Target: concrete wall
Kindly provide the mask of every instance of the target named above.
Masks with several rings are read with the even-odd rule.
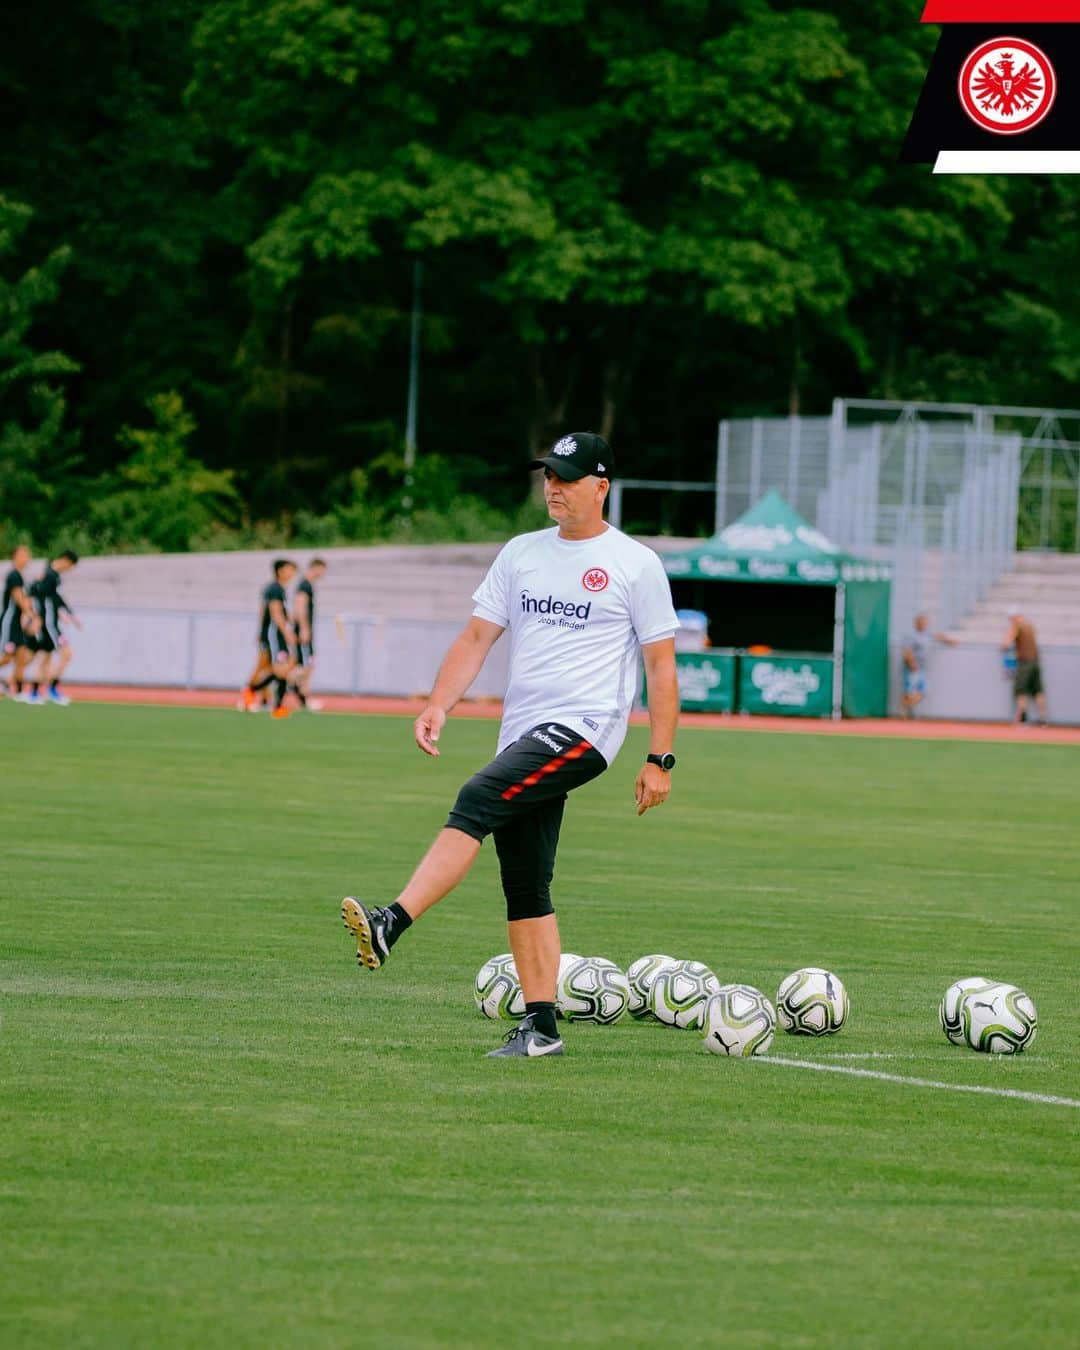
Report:
[[[150,685],[240,689],[250,673],[256,656],[255,625],[251,613],[205,613],[88,607],[80,611],[84,631],[67,630],[76,655],[68,673],[74,682],[144,686]],[[315,630],[317,663],[312,689],[330,693],[405,695],[429,691],[442,655],[463,625],[463,620],[399,619],[351,617],[340,620],[340,629],[333,619],[318,619]],[[495,647],[472,689],[473,697],[500,697],[505,687],[508,644],[503,640]]]
[[[68,630],[76,653],[69,677],[79,683],[177,686],[240,689],[255,659],[255,625],[251,613],[213,613],[94,607],[81,610],[84,631]],[[315,691],[402,696],[429,691],[444,652],[463,624],[463,619],[442,620],[352,616],[340,620],[320,619],[316,627],[317,667],[313,684]],[[1008,721],[1013,711],[1011,684],[1003,676],[1000,650],[993,644],[964,643],[955,647],[935,646],[930,656],[929,693],[918,714],[927,718]],[[1051,722],[1080,725],[1080,647],[1044,648],[1042,664]],[[500,697],[504,689],[509,645],[504,637],[493,650],[471,692],[473,697]],[[899,645],[891,648],[891,712],[899,713],[901,656]]]
[[[1012,683],[1003,675],[1002,654],[997,644],[963,643],[954,647],[935,645],[929,657],[928,693],[917,714],[925,718],[999,721],[1011,719],[1013,712]],[[1080,725],[1080,647],[1050,647],[1041,650],[1042,675],[1048,701],[1049,721],[1060,724]],[[901,688],[901,646],[896,644],[890,651],[890,712],[898,714]]]

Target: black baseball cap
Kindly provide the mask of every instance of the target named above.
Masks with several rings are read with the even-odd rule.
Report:
[[[572,432],[559,439],[552,447],[547,456],[530,461],[529,468],[549,468],[564,481],[574,481],[589,475],[593,475],[610,479],[615,474],[611,447],[602,436],[589,432]]]

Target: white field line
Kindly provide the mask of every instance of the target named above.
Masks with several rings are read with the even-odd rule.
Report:
[[[1013,1089],[951,1083],[835,1064],[765,1055],[757,1059],[757,1063],[780,1065],[821,1072],[828,1072],[932,1089],[979,1094],[1075,1108],[1080,1108],[1080,1100]]]
[[[895,1060],[899,1059],[912,1060],[919,1058],[932,1058],[929,1056],[918,1056],[908,1053],[903,1054],[882,1052],[824,1052],[829,1060]]]

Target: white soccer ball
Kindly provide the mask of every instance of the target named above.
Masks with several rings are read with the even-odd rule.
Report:
[[[693,961],[675,961],[668,965],[662,966],[654,974],[648,992],[648,1008],[655,1018],[664,1024],[682,1028],[699,1029],[703,1022],[705,1007],[710,997],[719,992],[720,984],[714,973],[702,963]]]
[[[566,1020],[592,1022],[607,1025],[617,1020],[626,1010],[631,994],[626,976],[615,963],[603,958],[574,958],[560,973],[557,990],[557,1009]]]
[[[664,955],[654,954],[639,958],[630,965],[626,971],[630,992],[628,1010],[631,1016],[638,1020],[656,1020],[648,1005],[649,989],[657,971],[666,965],[676,964],[675,959]]]
[[[951,1043],[962,1046],[966,1043],[961,1012],[961,1004],[967,993],[979,990],[987,990],[994,987],[997,982],[983,977],[967,977],[953,983],[945,992],[940,1002],[939,1013],[942,1030]]]
[[[756,988],[741,984],[729,984],[721,987],[718,993],[709,999],[705,1009],[702,1032],[706,1049],[715,1054],[740,1057],[764,1054],[773,1042],[777,1018],[773,1004]]]
[[[989,988],[968,991],[961,1000],[961,1016],[966,1043],[973,1049],[986,1052],[1010,1054],[1022,1051],[1035,1041],[1037,1030],[1037,1015],[1034,1003],[1025,992],[1012,985],[1000,983]]]
[[[790,1034],[818,1036],[837,1032],[845,1025],[849,1012],[849,999],[844,985],[836,975],[824,969],[810,967],[795,971],[782,981],[777,992],[776,1009],[780,1024]]]
[[[505,953],[492,958],[480,968],[475,981],[474,996],[477,1008],[485,1016],[492,1019],[501,1018],[517,1020],[525,1015],[525,1002],[512,953]]]

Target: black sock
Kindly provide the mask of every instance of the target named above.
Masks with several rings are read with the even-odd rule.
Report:
[[[23,688],[23,680],[18,679],[14,681],[15,693],[21,693]]]
[[[58,693],[58,685],[59,683],[58,679],[53,679],[50,683],[49,688],[51,693]]]
[[[252,692],[258,692],[269,686],[276,678],[275,674],[270,674],[258,682],[250,684],[248,687]]]
[[[388,948],[392,948],[395,943],[413,922],[412,918],[400,904],[393,902],[382,910],[386,920],[386,926],[384,934]]]
[[[555,1014],[556,1005],[552,1002],[538,1001],[526,1003],[526,1015],[531,1016],[534,1029],[542,1035],[557,1039],[558,1033]]]
[[[40,686],[39,682],[34,682],[32,685],[32,689],[31,691],[34,696],[38,696],[40,692]]]
[[[297,686],[289,686],[303,708],[307,706],[307,701],[305,696],[301,689]]]
[[[284,679],[276,678],[274,684],[274,705],[275,709],[280,708],[287,689],[287,684]]]

